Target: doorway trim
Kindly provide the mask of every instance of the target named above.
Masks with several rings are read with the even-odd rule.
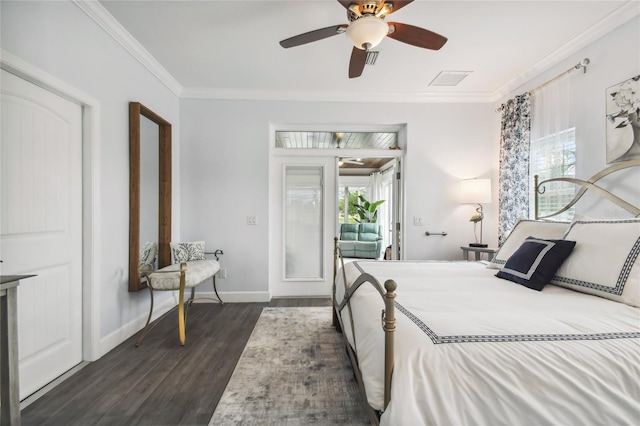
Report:
[[[0,50],[0,68],[81,106],[82,110],[82,242],[82,301],[82,357],[84,361],[94,361],[103,355],[100,350],[99,341],[100,319],[99,314],[101,258],[100,204],[100,164],[99,160],[100,124],[100,105],[98,100],[41,69],[4,50]]]
[[[407,137],[406,124],[374,124],[356,125],[334,124],[301,124],[297,125],[276,123],[270,122],[269,127],[269,211],[282,206],[274,204],[274,198],[271,194],[276,185],[274,181],[274,168],[284,158],[288,159],[292,164],[310,159],[330,159],[335,162],[336,167],[335,174],[335,185],[325,185],[325,191],[332,191],[337,207],[337,182],[338,174],[336,157],[344,156],[349,157],[356,157],[373,158],[377,157],[402,158],[406,155]],[[325,132],[397,132],[397,144],[400,149],[396,150],[370,149],[340,149],[336,148],[314,149],[298,149],[276,148],[276,131]],[[283,259],[273,259],[273,256],[282,256],[279,251],[269,253],[268,266],[268,277],[269,299],[274,296],[272,277],[274,276],[274,268],[276,264],[281,264]],[[275,221],[270,212],[269,219],[268,241],[271,248],[272,241],[276,236]],[[331,220],[337,222],[337,213],[330,220],[327,216],[324,221]],[[332,194],[326,192],[326,201],[330,198]],[[400,220],[402,229],[404,226],[404,216]],[[404,253],[404,247],[400,247],[401,253]],[[404,204],[399,207],[404,212]],[[404,239],[401,239],[401,246],[404,245]],[[334,277],[326,277],[332,280]],[[330,258],[332,258],[333,248]],[[404,202],[404,198],[400,202]]]

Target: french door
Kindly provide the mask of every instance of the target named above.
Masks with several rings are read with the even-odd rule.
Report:
[[[357,216],[350,212],[351,199],[356,195],[363,195],[371,201],[384,200],[377,210],[377,223],[382,224],[383,240],[383,250],[380,258],[384,257],[386,247],[391,246],[391,258],[386,257],[387,260],[400,260],[402,253],[402,224],[403,210],[401,157],[392,158],[378,157],[372,160],[384,160],[388,161],[376,179],[366,175],[356,175],[351,172],[338,177],[339,186],[337,192],[339,205],[337,221],[341,223],[357,220]]]
[[[404,203],[403,192],[403,180],[402,159],[398,157],[394,159],[394,163],[391,188],[393,202],[391,207],[392,227],[392,233],[391,243],[392,247],[391,260],[402,260],[404,255],[402,251],[403,243],[403,207]]]
[[[38,276],[21,281],[18,290],[19,373],[21,399],[38,390],[82,361],[82,110],[80,106],[7,72],[2,69],[1,122],[0,154],[1,158],[0,251],[2,259],[2,274],[34,274]]]

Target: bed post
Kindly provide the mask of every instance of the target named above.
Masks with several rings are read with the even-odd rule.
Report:
[[[536,173],[536,175],[534,175],[534,214],[535,214],[534,218],[537,220],[539,216],[539,209],[538,205],[539,205],[538,201],[539,195],[538,187],[539,183],[539,177]]]
[[[396,326],[394,301],[395,297],[395,291],[397,288],[397,283],[392,280],[388,280],[383,284],[386,290],[385,299],[385,310],[383,313],[383,329],[385,333],[385,365],[384,388],[384,409],[386,409],[389,403],[391,396],[391,381],[394,363],[394,333]]]

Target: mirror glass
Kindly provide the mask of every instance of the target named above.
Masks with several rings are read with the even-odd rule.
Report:
[[[139,102],[130,102],[129,107],[130,166],[129,273],[129,291],[134,292],[146,288],[145,273],[170,265],[171,208],[171,124]]]
[[[157,124],[142,115],[140,122],[140,231],[140,269],[145,270],[157,270],[157,251],[159,219],[159,128]]]

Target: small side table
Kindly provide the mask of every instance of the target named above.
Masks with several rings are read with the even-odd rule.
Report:
[[[463,254],[463,259],[469,261],[469,257],[470,253],[475,253],[475,261],[480,261],[483,253],[487,254],[487,260],[491,260],[495,254],[495,252],[498,250],[494,248],[480,247],[461,246]]]
[[[0,424],[5,425],[20,426],[20,401],[19,397],[18,356],[17,315],[17,289],[20,280],[35,276],[33,275],[0,275],[0,381],[1,395]]]

